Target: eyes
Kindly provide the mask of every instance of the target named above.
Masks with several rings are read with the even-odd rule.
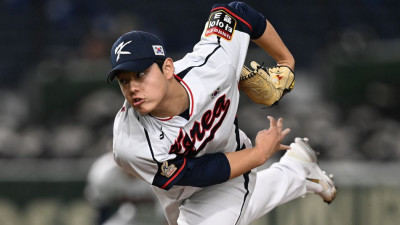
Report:
[[[144,76],[145,74],[145,72],[138,72],[136,75],[137,78],[140,78]]]
[[[128,73],[123,73],[119,74],[119,76],[117,75],[118,80],[120,84],[126,84],[132,79],[139,79],[145,76],[146,73],[144,72],[140,72],[132,74],[132,72]]]

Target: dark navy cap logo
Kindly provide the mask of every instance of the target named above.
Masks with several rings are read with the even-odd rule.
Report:
[[[163,44],[159,38],[152,34],[146,32],[140,31],[132,31],[121,36],[113,45],[110,56],[112,68],[108,75],[108,82],[112,81],[118,71],[123,71],[140,72],[148,68],[154,63],[156,59],[165,59],[166,57],[165,50]]]

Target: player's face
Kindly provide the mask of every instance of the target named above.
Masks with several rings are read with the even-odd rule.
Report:
[[[142,115],[150,113],[155,110],[158,110],[158,107],[163,100],[166,94],[168,88],[167,80],[163,73],[160,69],[157,64],[153,63],[149,68],[142,72],[122,72],[117,75],[117,77],[121,90],[123,94],[126,99],[134,109]]]

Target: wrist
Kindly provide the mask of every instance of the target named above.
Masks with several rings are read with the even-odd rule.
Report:
[[[253,160],[254,158],[254,165],[255,163],[257,167],[262,165],[271,157],[270,154],[266,154],[265,151],[262,150],[262,148],[256,146],[251,149],[251,156]]]
[[[295,65],[295,61],[293,57],[290,57],[290,59],[282,60],[277,62],[277,65],[280,66],[285,66],[289,67],[292,71],[294,71]]]
[[[294,69],[294,62],[293,64],[289,63],[278,63],[277,66],[284,66],[289,67],[292,71],[293,73]]]

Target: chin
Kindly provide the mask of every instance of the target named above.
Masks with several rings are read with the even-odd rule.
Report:
[[[135,110],[137,112],[141,115],[145,115],[150,113],[150,111],[142,108],[139,108],[133,107]]]

